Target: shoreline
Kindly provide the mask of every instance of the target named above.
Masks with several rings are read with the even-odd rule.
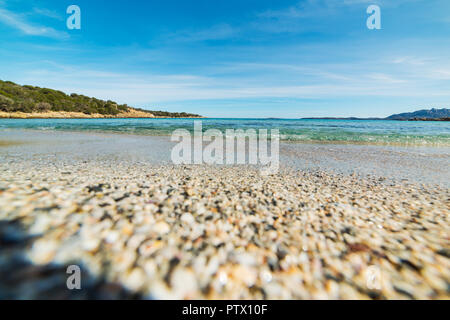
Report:
[[[150,113],[142,112],[142,114],[136,115],[123,113],[118,115],[88,114],[73,112],[54,112],[42,114],[43,113],[4,112],[0,111],[0,119],[57,119],[61,120],[66,119],[209,119],[210,117],[197,116],[187,117],[166,117],[156,116]],[[329,117],[317,118],[313,117],[311,118],[236,118],[237,119],[277,120],[338,120],[361,121],[390,121],[413,122],[449,122],[450,118],[435,119],[429,118],[399,119],[375,118],[337,118]],[[210,118],[213,119],[235,119],[235,118]]]
[[[300,140],[280,138],[280,142],[288,144],[308,144],[331,145],[352,145],[369,146],[392,147],[406,147],[415,148],[419,147],[436,148],[445,148],[450,147],[450,141],[448,144],[440,143],[424,143],[385,141],[387,142],[377,141],[363,141],[341,140]],[[67,129],[48,130],[33,128],[14,128],[5,128],[2,130],[8,130],[20,132],[20,131],[41,133],[45,132],[66,133],[77,133],[89,135],[102,134],[108,135],[109,134],[120,136],[160,137],[171,137],[170,132],[158,132],[161,134],[156,134],[156,132],[136,132],[138,131],[131,132],[129,131],[111,130]],[[151,118],[154,119],[168,120],[175,119],[198,119],[196,118]],[[118,120],[138,119],[140,118],[113,118]],[[89,119],[77,118],[67,119],[68,120],[91,120]],[[28,120],[43,120],[47,119],[32,118],[34,119],[25,119]],[[63,120],[65,119],[49,119],[47,120]],[[198,118],[201,119],[209,119],[207,118]],[[1,117],[0,120],[4,120]],[[93,117],[92,120],[96,120]]]
[[[448,163],[450,159],[450,146],[400,146],[386,145],[321,143],[280,141],[280,165],[293,167],[300,170],[313,169],[320,169],[348,174],[353,173],[368,174],[399,181],[403,179],[420,182],[431,183],[438,183],[449,186],[450,176],[448,169]],[[12,129],[3,131],[0,146],[0,158],[6,159],[16,155],[21,159],[48,158],[58,154],[59,161],[64,161],[74,158],[99,159],[110,157],[124,161],[133,161],[137,159],[152,164],[171,163],[171,150],[177,143],[171,142],[169,136],[161,135],[157,136],[141,135],[130,133],[68,131],[34,130]]]
[[[139,112],[122,113],[117,115],[87,114],[75,112],[54,112],[42,114],[43,113],[12,113],[0,112],[0,119],[14,119],[18,120],[23,119],[42,119],[40,120],[49,119],[61,120],[66,119],[81,119],[85,120],[92,119],[204,119],[204,117],[185,117],[181,118],[173,117],[163,117],[155,116],[151,113]]]

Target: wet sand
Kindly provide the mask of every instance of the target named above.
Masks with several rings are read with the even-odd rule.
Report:
[[[420,183],[439,184],[446,187],[450,187],[450,147],[430,147],[418,146],[414,147],[367,145],[298,143],[280,142],[280,167],[303,170],[320,170],[331,172],[349,174],[356,174],[363,177],[370,176],[378,177],[391,181],[407,181]],[[115,159],[119,161],[140,161],[154,165],[171,164],[171,151],[175,143],[171,142],[169,137],[163,136],[147,136],[123,134],[65,132],[22,130],[4,130],[0,141],[14,143],[7,148],[0,149],[0,156],[24,160],[46,158],[55,160],[55,166],[60,161],[74,159],[82,160],[109,159]]]

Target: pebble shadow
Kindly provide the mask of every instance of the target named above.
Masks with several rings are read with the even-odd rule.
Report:
[[[132,293],[119,284],[107,282],[105,279],[93,276],[82,264],[75,261],[71,264],[78,265],[81,269],[81,290],[69,290],[66,283],[69,276],[66,272],[68,265],[62,265],[50,264],[41,266],[35,265],[29,261],[25,255],[26,251],[38,237],[27,234],[19,221],[6,221],[2,220],[0,223],[0,300],[133,300],[143,298],[138,294]]]

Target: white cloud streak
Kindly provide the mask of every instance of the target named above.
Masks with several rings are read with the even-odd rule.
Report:
[[[56,30],[52,28],[33,24],[27,21],[21,16],[15,13],[5,9],[0,8],[0,22],[9,26],[21,32],[26,35],[31,36],[39,36],[52,38],[57,39],[65,39],[69,37],[68,33]]]
[[[231,66],[231,68],[257,68],[265,71],[266,76],[289,69],[302,75],[302,80],[293,79],[288,83],[281,83],[274,79],[252,75],[245,76],[231,75],[227,78],[186,74],[173,74],[169,75],[153,74],[146,75],[115,72],[109,72],[62,65],[53,65],[51,69],[31,69],[24,74],[20,82],[24,84],[30,84],[58,89],[68,93],[74,92],[105,99],[109,99],[139,107],[149,106],[179,101],[266,98],[323,99],[345,98],[350,99],[358,97],[371,98],[369,97],[426,98],[438,97],[449,99],[450,93],[442,86],[436,85],[446,79],[450,79],[450,71],[429,69],[428,73],[422,73],[422,67],[412,71],[408,64],[402,72],[355,72],[335,71],[332,66],[323,66],[319,69],[317,65],[306,66],[272,65],[245,65]],[[340,70],[351,70],[350,66],[341,65]],[[386,60],[386,64],[392,63]]]
[[[34,9],[33,7],[33,14],[37,14],[40,15],[54,19],[61,21],[65,20],[64,19],[64,17],[57,12],[49,9],[35,7]]]

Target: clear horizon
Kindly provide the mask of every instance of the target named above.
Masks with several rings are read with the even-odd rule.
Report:
[[[5,44],[0,49],[0,78],[21,84],[52,88],[68,93],[77,93],[151,110],[194,113],[211,118],[274,118],[291,119],[307,117],[386,117],[392,114],[435,108],[448,108],[450,104],[450,45],[448,38],[450,31],[450,2],[443,0],[360,0],[246,1],[219,1],[212,3],[201,1],[113,1],[36,1],[0,0],[0,41]],[[73,3],[81,8],[81,30],[70,30],[66,27],[67,7]],[[381,7],[381,30],[369,30],[366,25],[368,6],[373,4]]]

